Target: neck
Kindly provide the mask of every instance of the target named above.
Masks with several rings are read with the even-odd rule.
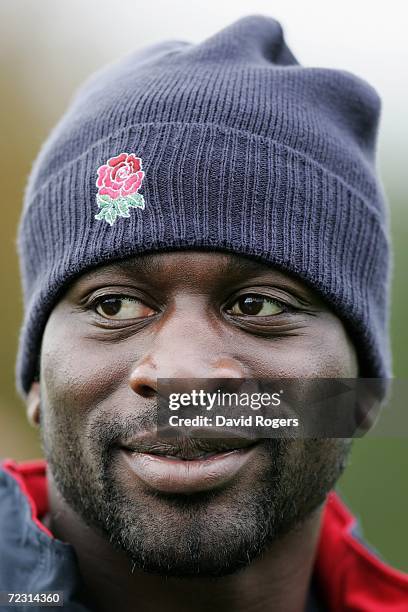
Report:
[[[124,554],[112,548],[108,540],[95,530],[86,525],[78,515],[62,499],[51,480],[49,484],[50,500],[49,527],[56,537],[71,544],[75,550],[84,586],[84,602],[90,607],[104,612],[119,608],[124,612],[133,611],[137,601],[137,609],[143,612],[157,612],[164,609],[168,612],[204,612],[210,609],[214,612],[256,612],[267,609],[276,612],[304,612],[312,574],[320,527],[322,507],[313,512],[300,526],[274,543],[257,559],[238,573],[219,578],[195,578],[179,579],[148,574],[137,569],[132,572],[130,563]]]

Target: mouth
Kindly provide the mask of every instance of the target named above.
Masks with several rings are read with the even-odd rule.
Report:
[[[181,494],[190,494],[222,487],[237,478],[255,452],[257,441],[242,438],[221,440],[217,439],[178,439],[176,443],[172,444],[167,441],[150,439],[138,440],[121,446],[120,451],[126,467],[140,481],[149,488],[162,493]]]
[[[248,448],[255,443],[254,439],[246,437],[213,438],[185,437],[181,437],[175,438],[173,443],[170,439],[155,438],[144,436],[121,444],[122,449],[132,452],[146,453],[160,457],[165,457],[187,461],[201,459],[221,453]]]

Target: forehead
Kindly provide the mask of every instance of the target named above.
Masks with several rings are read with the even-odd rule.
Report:
[[[100,284],[124,281],[138,282],[162,288],[186,285],[197,285],[203,290],[208,290],[221,284],[226,287],[241,282],[255,280],[260,283],[275,284],[298,293],[300,297],[321,301],[316,293],[299,278],[279,269],[271,264],[249,257],[228,252],[215,251],[183,250],[182,251],[158,252],[131,257],[112,262],[90,269],[83,274],[73,283],[73,288],[91,283],[96,283]]]

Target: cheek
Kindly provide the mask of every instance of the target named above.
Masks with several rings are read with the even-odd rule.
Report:
[[[84,337],[79,326],[69,325],[65,322],[70,320],[66,317],[50,317],[43,338],[41,354],[41,378],[42,388],[46,395],[43,399],[51,406],[65,406],[77,411],[86,412],[103,400],[114,393],[116,389],[123,385],[128,373],[129,365],[123,357],[119,346],[97,341]]]
[[[355,378],[358,374],[358,364],[355,350],[340,320],[333,315],[317,320],[293,335],[256,343],[251,353],[252,362],[251,367],[254,377],[289,378]]]
[[[316,351],[320,357],[319,361],[321,369],[320,377],[343,378],[354,378],[359,376],[359,367],[356,350],[344,326],[340,320],[333,315],[329,315],[325,328],[320,337],[320,341],[317,346]]]

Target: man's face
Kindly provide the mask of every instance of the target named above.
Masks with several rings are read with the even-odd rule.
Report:
[[[66,502],[89,524],[105,535],[115,547],[125,552],[133,564],[147,571],[176,575],[223,575],[243,567],[259,555],[269,544],[300,523],[322,503],[344,468],[350,442],[339,439],[261,439],[245,453],[246,459],[225,478],[211,480],[211,469],[195,488],[183,490],[154,477],[142,478],[132,468],[123,441],[153,440],[158,378],[350,378],[358,376],[357,358],[342,323],[313,292],[298,280],[258,262],[232,254],[190,251],[153,254],[93,269],[75,281],[51,313],[43,337],[40,374],[41,435],[52,478]],[[149,461],[173,462],[173,458],[151,457],[154,448],[140,446]]]

